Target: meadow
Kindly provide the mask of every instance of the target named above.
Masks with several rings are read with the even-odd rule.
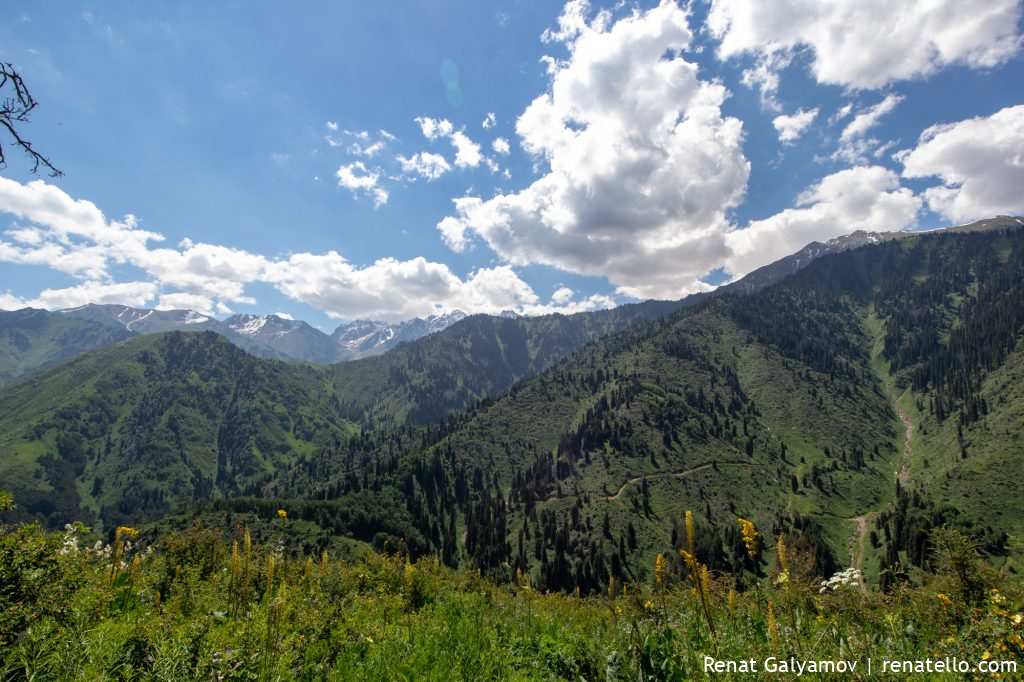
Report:
[[[1020,679],[1009,667],[1024,665],[1021,591],[979,558],[968,539],[944,527],[933,531],[935,570],[899,580],[888,594],[865,590],[852,569],[825,580],[812,574],[813,558],[782,538],[773,546],[769,577],[738,593],[731,575],[710,572],[695,552],[681,551],[686,570],[682,577],[666,571],[666,557],[657,557],[649,584],[610,584],[601,596],[539,593],[524,573],[509,584],[496,584],[472,570],[452,570],[430,555],[411,561],[399,546],[382,555],[355,543],[347,551],[310,556],[292,555],[285,548],[293,526],[282,509],[260,545],[240,522],[229,532],[199,525],[155,539],[130,527],[118,527],[110,543],[93,539],[80,524],[51,532],[32,524],[5,527],[0,538],[0,676],[10,680],[598,680],[798,679],[864,679],[869,658],[877,679]],[[880,673],[884,661],[928,661],[998,662],[1004,673]],[[857,662],[854,672],[820,672],[821,662]],[[737,522],[754,552],[759,531],[751,524]],[[718,672],[709,675],[707,656],[719,662]]]

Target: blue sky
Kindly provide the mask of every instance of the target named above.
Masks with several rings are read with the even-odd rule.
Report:
[[[76,306],[88,301],[191,308],[221,316],[234,312],[282,312],[331,330],[342,318],[403,319],[458,308],[471,312],[585,310],[649,297],[677,298],[745,273],[812,242],[858,229],[927,228],[1024,210],[1024,69],[1020,46],[1021,6],[1013,0],[817,3],[728,1],[630,4],[453,2],[333,3],[63,3],[47,5],[13,0],[0,7],[0,59],[14,63],[41,105],[21,131],[67,175],[34,177],[26,160],[3,138],[7,162],[0,179],[0,308]]]

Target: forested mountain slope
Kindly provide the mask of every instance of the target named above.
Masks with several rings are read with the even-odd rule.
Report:
[[[94,349],[128,338],[133,333],[122,327],[78,318],[68,317],[42,310],[26,308],[18,311],[0,311],[0,385],[6,384]]]
[[[7,387],[0,395],[0,480],[19,497],[22,513],[61,524],[70,519],[100,520],[106,525],[156,518],[183,504],[226,494],[238,494],[244,485],[350,433],[350,426],[338,415],[337,402],[321,371],[309,366],[262,360],[248,355],[217,334],[172,332],[138,337],[89,353],[61,366]]]
[[[24,503],[23,511],[54,523],[90,513],[106,524],[159,516],[197,501],[212,500],[214,514],[257,512],[265,517],[284,504],[315,547],[339,536],[427,552],[510,579],[519,568],[545,589],[597,591],[612,577],[628,581],[644,579],[657,552],[673,557],[669,570],[681,571],[682,511],[694,510],[702,556],[709,565],[743,577],[765,572],[771,563],[770,537],[785,529],[807,550],[822,575],[850,561],[864,566],[871,580],[925,565],[929,558],[921,537],[933,526],[948,522],[971,534],[990,554],[1009,560],[1020,554],[1021,483],[1001,478],[1022,466],[1021,330],[1024,323],[1024,230],[935,234],[890,241],[823,257],[783,281],[747,296],[720,294],[687,306],[653,303],[591,315],[523,320],[477,316],[380,357],[322,369],[251,358],[214,334],[173,334],[131,339],[0,391],[0,475]],[[767,541],[757,562],[744,551],[736,516],[755,520]]]
[[[312,459],[262,490],[269,495],[314,498],[297,509],[331,528],[351,532],[349,506],[366,491],[396,491],[418,533],[404,536],[410,546],[506,574],[518,567],[547,588],[597,590],[608,578],[639,579],[654,553],[680,547],[682,510],[695,510],[706,557],[733,574],[765,570],[746,559],[734,518],[743,516],[774,532],[784,529],[802,537],[823,574],[852,559],[877,580],[879,568],[924,566],[929,556],[919,540],[930,527],[949,522],[970,533],[993,555],[1019,555],[1022,498],[1018,482],[996,480],[1022,465],[1020,366],[1024,269],[1024,234],[1016,232],[930,235],[866,247],[822,259],[779,284],[749,297],[721,296],[653,323],[639,324],[593,344],[536,377],[420,438],[435,445],[421,448],[413,437],[393,435],[352,441],[328,456]],[[892,405],[920,405],[909,451],[904,448],[905,429]],[[870,539],[858,537],[858,527],[869,521],[879,527]],[[961,433],[966,450],[948,436]]]

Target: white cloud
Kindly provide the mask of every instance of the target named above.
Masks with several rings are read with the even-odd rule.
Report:
[[[495,127],[496,123],[496,116],[494,112],[489,112],[484,120],[481,124],[482,128],[489,129]]]
[[[680,56],[692,40],[686,11],[670,0],[649,11],[636,11],[613,24],[605,12],[586,23],[587,3],[569,2],[559,20],[559,30],[544,33],[548,41],[564,40],[570,56],[564,61],[549,59],[551,89],[534,100],[517,120],[516,130],[524,148],[549,170],[528,188],[485,201],[472,195],[454,199],[455,215],[444,218],[437,226],[449,247],[463,251],[475,233],[510,264],[542,263],[578,273],[607,276],[623,294],[640,297],[678,297],[701,286],[696,281],[727,254],[724,237],[729,225],[724,213],[742,200],[750,168],[742,150],[742,124],[738,119],[722,116],[720,106],[729,93],[721,83],[699,81],[696,65]]]
[[[474,168],[480,165],[484,160],[480,145],[470,139],[463,130],[455,130],[454,126],[448,119],[435,119],[428,117],[418,117],[414,120],[419,124],[424,137],[431,141],[446,137],[456,150],[454,165],[459,168]]]
[[[503,137],[499,137],[492,141],[492,148],[494,152],[500,155],[508,155],[510,152],[510,145],[508,140]]]
[[[900,153],[897,157],[904,165],[903,177],[919,178],[939,177],[943,185],[925,190],[924,195],[930,209],[954,221],[963,222],[999,214],[1020,214],[1024,212],[1024,104],[1005,108],[988,117],[979,117],[950,124],[932,126],[923,132],[915,148]]]
[[[229,303],[257,304],[245,291],[250,283],[267,283],[291,298],[318,308],[330,316],[349,319],[363,317],[393,321],[458,309],[473,312],[497,313],[508,308],[524,314],[567,312],[613,306],[615,301],[604,295],[546,305],[509,265],[480,269],[463,278],[453,273],[447,265],[418,258],[402,261],[387,257],[364,267],[355,265],[333,250],[323,254],[297,253],[282,257],[270,257],[240,249],[182,239],[175,248],[155,247],[148,243],[163,241],[162,235],[138,229],[136,219],[110,220],[91,202],[72,199],[60,189],[39,180],[23,184],[0,177],[0,212],[14,216],[19,222],[0,237],[0,262],[30,263],[69,272],[83,281],[65,289],[48,289],[31,298],[0,292],[0,308],[42,307],[54,309],[79,306],[90,302],[143,306],[156,299],[157,308],[190,308],[208,315],[230,313]],[[114,281],[111,265],[120,265],[119,274],[130,268],[145,278],[122,282]],[[375,188],[357,172],[355,186],[362,190]],[[85,261],[89,267],[73,268],[67,263]]]
[[[791,143],[798,139],[816,118],[819,112],[818,107],[810,110],[799,109],[797,112],[791,115],[780,115],[773,119],[773,125],[778,132],[780,141],[784,143]]]
[[[155,309],[160,310],[193,310],[202,314],[212,317],[219,312],[229,312],[209,297],[197,294],[180,292],[161,295]]]
[[[326,124],[327,128],[331,131],[337,131],[339,127],[338,123],[333,121],[328,121]]]
[[[845,127],[840,136],[841,141],[848,141],[865,135],[868,131],[879,123],[881,117],[891,112],[904,99],[901,95],[889,94],[878,104],[855,116],[853,120]]]
[[[363,190],[373,197],[375,207],[379,207],[387,203],[389,193],[384,189],[378,186],[379,172],[369,170],[361,160],[345,165],[341,165],[336,172],[339,186],[350,190],[355,194]]]
[[[35,297],[27,299],[16,296],[8,292],[0,295],[0,309],[16,309],[26,307],[52,309],[61,309],[81,306],[89,303],[106,304],[110,303],[134,306],[141,306],[152,300],[157,290],[155,283],[138,281],[117,283],[106,283],[94,281],[88,281],[75,286],[61,289],[45,289]]]
[[[834,124],[848,117],[852,113],[853,107],[853,102],[846,104],[837,110],[829,120],[829,124]]]
[[[876,89],[895,81],[927,76],[950,64],[964,64],[972,68],[987,68],[1003,63],[1017,53],[1021,42],[1016,30],[1021,16],[1018,0],[912,0],[894,3],[887,0],[838,0],[814,2],[803,0],[713,0],[707,23],[712,35],[721,40],[717,54],[724,59],[747,53],[769,60],[793,55],[802,45],[812,49],[811,69],[818,82],[858,89]],[[767,71],[777,73],[778,69],[768,65]]]
[[[551,302],[557,305],[561,305],[569,301],[573,296],[575,292],[571,289],[567,287],[562,287],[555,291],[551,298]]]
[[[833,155],[833,159],[843,160],[853,164],[861,164],[866,163],[869,156],[879,157],[878,150],[884,147],[892,146],[891,142],[884,145],[875,137],[867,137],[867,133],[879,123],[882,117],[894,110],[904,98],[894,94],[889,94],[879,103],[857,114],[841,133],[839,146]]]
[[[783,53],[768,53],[759,56],[754,66],[743,71],[741,78],[742,84],[748,87],[759,91],[762,108],[771,111],[781,111],[781,105],[775,97],[780,84],[779,72],[788,66],[792,60],[790,55]]]
[[[387,147],[386,141],[379,140],[372,143],[364,145],[357,142],[350,144],[347,149],[348,153],[357,156],[372,157]]]
[[[415,153],[410,159],[400,155],[396,157],[402,167],[403,172],[407,174],[415,174],[430,180],[437,179],[452,168],[442,155],[428,152]]]
[[[446,119],[434,119],[427,117],[418,117],[414,120],[420,125],[422,133],[427,140],[434,140],[440,137],[447,137],[451,135],[454,129],[452,123]]]
[[[795,208],[790,208],[763,220],[752,221],[746,228],[734,230],[728,234],[727,241],[732,254],[726,261],[726,269],[737,278],[755,269],[795,252],[812,241],[824,241],[856,230],[883,231],[899,229],[913,224],[923,202],[910,190],[899,186],[899,177],[892,171],[879,166],[848,168],[828,176],[798,196]]]
[[[454,162],[455,166],[462,168],[479,166],[483,158],[480,145],[474,142],[461,131],[455,131],[449,138],[456,150],[456,156]]]

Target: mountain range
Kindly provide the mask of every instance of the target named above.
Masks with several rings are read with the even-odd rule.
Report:
[[[52,312],[41,310],[0,311],[0,386],[81,353],[108,344],[125,336],[170,331],[214,331],[256,357],[321,364],[331,364],[380,355],[399,345],[443,330],[467,317],[462,311],[454,310],[448,313],[394,323],[366,320],[357,320],[341,324],[329,335],[305,322],[276,315],[236,314],[222,320],[190,310],[158,310],[106,304],[89,304],[79,307]],[[679,301],[678,305],[693,305],[707,297],[731,293],[753,293],[796,272],[822,256],[872,244],[920,235],[912,231],[870,232],[859,230],[823,243],[812,242],[798,252],[752,272],[711,292],[696,294]],[[971,224],[937,231],[972,231],[1011,228],[1021,224],[1022,218],[999,216]],[[496,317],[517,320],[517,313],[507,311]],[[55,315],[86,321],[77,324],[59,320]],[[67,329],[75,329],[73,342],[66,338]],[[60,339],[48,339],[47,333],[62,335]]]
[[[15,311],[16,322],[0,328],[23,368],[37,362],[34,373],[0,390],[0,479],[21,504],[15,514],[57,526],[75,518],[103,526],[203,516],[212,524],[234,515],[254,521],[285,507],[311,550],[341,538],[435,554],[451,565],[470,565],[504,579],[522,569],[543,589],[598,592],[610,576],[629,581],[645,577],[655,554],[683,547],[682,510],[694,510],[701,551],[711,569],[752,576],[764,569],[744,550],[736,516],[791,534],[822,575],[842,565],[856,565],[881,585],[928,563],[927,530],[946,523],[962,530],[1007,571],[1015,571],[1024,552],[1024,483],[1007,473],[1024,466],[1024,232],[1020,218],[1005,218],[934,233],[859,233],[808,248],[715,292],[672,302],[649,301],[591,313],[530,317],[471,315],[372,357],[320,366],[262,358],[238,348],[240,338],[285,356],[287,337],[303,338],[305,324],[276,317],[236,316],[222,322],[176,311],[158,313],[93,305],[65,313]],[[390,341],[397,336],[365,323],[327,339]],[[98,323],[105,334],[68,346],[83,322]],[[103,346],[83,353],[87,340]]]

